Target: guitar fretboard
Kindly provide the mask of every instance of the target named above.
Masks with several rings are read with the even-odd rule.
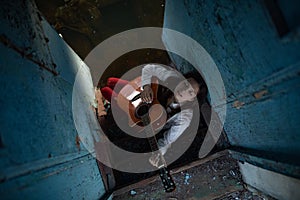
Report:
[[[143,123],[145,129],[144,130],[146,134],[148,137],[148,141],[150,145],[150,147],[152,151],[153,152],[157,151],[159,149],[156,138],[155,139],[154,131],[151,125],[150,124],[150,118],[148,114],[143,115],[145,116],[141,116],[141,119]]]
[[[163,167],[160,167],[159,170],[160,177],[164,186],[164,188],[166,192],[170,192],[174,191],[176,187],[174,182],[171,176],[168,171],[166,162],[163,156],[161,155],[160,155],[163,165]],[[151,149],[153,152],[158,150],[159,149],[158,146],[157,141],[155,137],[153,129],[150,123],[150,118],[148,113],[144,114],[146,115],[141,116],[141,119],[145,127],[144,132],[145,130],[146,135],[149,136],[148,139]]]

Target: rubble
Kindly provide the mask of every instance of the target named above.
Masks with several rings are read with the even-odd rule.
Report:
[[[209,200],[213,199],[220,200],[245,200],[250,199],[261,200],[265,199],[272,200],[274,199],[261,193],[248,190],[243,182],[236,160],[233,159],[227,154],[202,164],[179,172],[179,173],[171,174],[176,185],[176,191],[169,193],[165,193],[163,190],[162,184],[159,178],[155,181],[145,185],[134,188],[136,195],[131,195],[127,193],[120,194],[113,197],[113,200],[121,200],[125,199],[132,200],[149,200],[153,199],[158,200],[173,200],[180,199],[191,200],[200,199]]]

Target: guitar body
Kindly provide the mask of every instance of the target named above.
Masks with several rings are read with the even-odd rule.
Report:
[[[138,77],[132,81],[127,85],[119,92],[117,100],[118,105],[128,116],[128,125],[135,129],[139,132],[143,131],[144,127],[143,123],[141,119],[138,115],[139,110],[144,108],[143,107],[148,105],[149,111],[150,123],[154,131],[157,132],[163,128],[167,119],[167,115],[164,108],[160,104],[157,98],[158,82],[152,84],[151,87],[153,91],[153,101],[149,104],[143,103],[139,97],[134,101],[131,100],[138,96],[139,96],[142,91],[141,86],[141,77]]]

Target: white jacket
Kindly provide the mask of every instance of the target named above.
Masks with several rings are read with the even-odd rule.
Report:
[[[169,118],[166,123],[163,129],[166,130],[163,135],[165,136],[163,138],[158,140],[158,145],[161,152],[164,155],[169,147],[171,146],[171,144],[177,140],[190,124],[193,116],[193,109],[191,108],[187,108],[183,109],[178,113]],[[160,81],[164,82],[165,81],[169,78],[173,76],[174,77],[179,77],[179,72],[176,71],[171,69],[167,69],[164,67],[160,65],[156,64],[147,64],[149,65],[145,65],[142,71],[142,86],[146,85],[147,84],[151,84],[151,80],[153,76],[157,77]]]

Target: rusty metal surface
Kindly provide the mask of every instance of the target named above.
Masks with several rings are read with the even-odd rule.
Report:
[[[202,45],[213,58],[222,76],[227,94],[227,113],[224,128],[231,145],[261,151],[261,158],[265,152],[273,154],[273,161],[277,160],[276,155],[281,153],[288,155],[289,159],[296,161],[299,157],[300,147],[299,121],[300,103],[299,89],[300,85],[300,49],[299,36],[292,31],[283,37],[279,36],[263,1],[175,1],[166,0],[164,27],[174,29],[190,36]],[[181,58],[171,55],[174,62],[180,67],[181,71],[187,71],[191,68],[188,63]],[[177,42],[165,36],[164,40],[167,46]],[[207,67],[199,62],[199,69]],[[214,79],[214,77],[204,77],[204,79]],[[209,91],[211,95],[217,91]],[[215,109],[218,114],[218,104]],[[192,48],[192,52],[197,50]]]
[[[1,92],[0,97],[0,135],[1,139],[0,152],[0,193],[2,199],[65,199],[78,198],[97,199],[105,193],[105,189],[102,180],[95,158],[85,149],[74,125],[72,110],[72,98],[73,86],[76,74],[79,68],[88,68],[55,31],[40,15],[32,0],[23,0],[21,1],[1,1],[0,6],[1,23],[0,36],[0,88]],[[91,111],[90,103],[86,107],[82,107],[86,112]],[[82,119],[89,119],[82,115]]]
[[[56,69],[56,65],[53,60],[52,55],[49,50],[48,47],[49,38],[45,36],[43,27],[42,26],[42,20],[41,16],[34,3],[31,1],[22,0],[24,1],[1,1],[1,10],[0,14],[1,18],[1,43],[12,49],[16,52],[23,56],[32,61],[39,66],[47,70],[56,75],[57,75]],[[14,7],[19,9],[10,9]],[[28,13],[32,13],[31,17]]]

